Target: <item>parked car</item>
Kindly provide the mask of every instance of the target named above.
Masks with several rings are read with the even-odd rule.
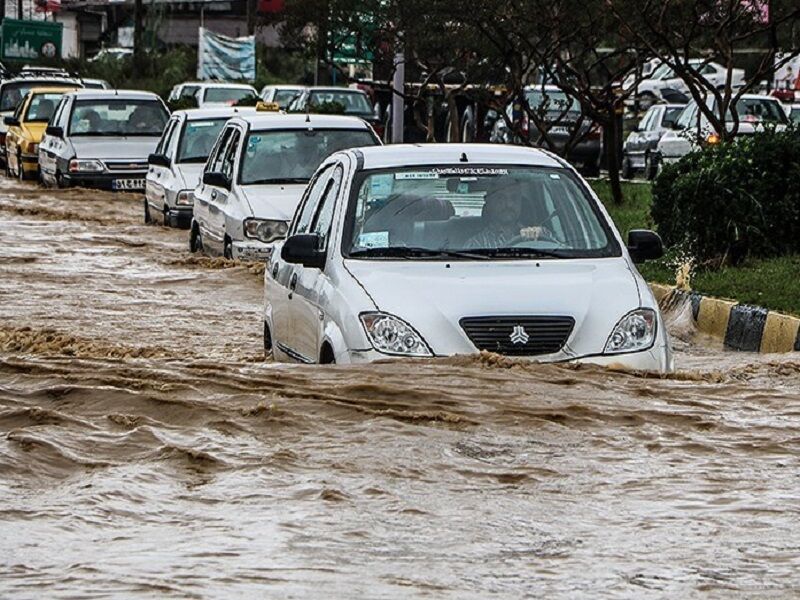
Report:
[[[10,177],[16,177],[21,180],[38,177],[38,148],[48,122],[52,117],[59,102],[64,94],[76,90],[76,87],[43,87],[31,89],[19,105],[14,115],[4,118],[4,124],[7,128],[5,141],[6,175]]]
[[[400,145],[345,150],[326,159],[313,177],[292,222],[286,240],[277,244],[265,272],[264,346],[276,359],[307,363],[362,363],[390,357],[428,357],[489,352],[544,361],[577,361],[663,372],[673,369],[672,349],[655,298],[633,263],[662,256],[662,243],[653,231],[631,231],[626,245],[591,188],[565,161],[539,149],[465,144]]]
[[[341,105],[344,114],[361,118],[369,123],[373,128],[378,136],[382,138],[384,131],[384,125],[380,118],[376,116],[373,105],[365,92],[359,89],[335,87],[311,87],[304,89],[300,95],[296,97],[289,107],[289,112],[307,112],[314,113],[326,106]]]
[[[786,109],[789,120],[793,123],[800,125],[800,104],[793,104],[791,105],[784,105]]]
[[[110,83],[104,80],[100,79],[91,79],[81,78],[81,83],[85,89],[113,89]]]
[[[281,109],[286,110],[294,99],[302,93],[305,88],[301,86],[283,85],[269,85],[263,87],[260,94],[261,99],[267,102],[273,102],[279,105]]]
[[[649,101],[653,103],[660,99],[669,101],[672,93],[676,91],[682,94],[688,93],[688,88],[683,79],[678,76],[669,64],[662,63],[652,72],[651,76],[639,82],[637,95],[640,99]],[[691,59],[687,62],[691,67],[698,70],[700,75],[713,86],[717,88],[723,87],[726,83],[728,72],[727,68],[715,62],[708,62],[704,59]],[[731,84],[733,88],[741,87],[744,83],[744,69],[734,68],[731,73]]]
[[[699,108],[696,102],[692,101],[682,111],[676,122],[675,129],[665,132],[660,139],[653,155],[657,171],[662,165],[675,162],[693,150],[707,144],[714,144],[720,141],[706,117]],[[752,135],[770,125],[782,130],[788,123],[788,118],[779,101],[772,97],[753,94],[746,94],[741,96],[735,107],[739,122],[737,136]],[[707,106],[717,113],[716,100],[712,97],[707,99]],[[729,124],[733,122],[732,110],[725,122]]]
[[[44,184],[58,187],[76,185],[117,190],[144,190],[149,156],[155,148],[170,114],[162,101],[155,93],[129,90],[78,90],[64,95],[46,129],[39,150],[40,178]]]
[[[103,60],[120,60],[132,57],[133,55],[133,49],[126,47],[109,47],[100,49],[94,56],[88,59],[89,62],[93,62]]]
[[[623,150],[621,173],[622,177],[627,179],[632,178],[637,171],[642,171],[647,179],[652,179],[655,175],[655,164],[652,159],[651,153],[656,150],[658,142],[663,134],[674,127],[677,120],[685,105],[681,104],[654,104],[645,114],[634,131],[630,133],[625,142]]]
[[[272,251],[273,243],[286,234],[288,224],[311,176],[319,163],[328,155],[344,148],[381,143],[363,120],[347,116],[289,115],[280,112],[233,117],[224,127],[205,165],[202,180],[194,192],[194,210],[190,239],[190,249],[232,258],[259,260],[267,258]]]
[[[542,115],[552,145],[550,149],[562,155],[573,134],[577,142],[567,154],[567,160],[587,175],[593,176],[599,174],[602,151],[602,128],[588,119],[579,124],[580,106],[576,100],[568,96],[554,85],[527,86],[524,91],[525,100],[532,111]],[[507,144],[520,143],[519,135],[526,136],[531,144],[547,148],[546,139],[537,127],[530,123],[527,113],[519,102],[511,101],[506,108],[506,115],[514,128],[509,128],[505,118],[496,118],[490,137],[490,142]]]
[[[244,84],[224,83],[215,83],[199,83],[194,95],[198,107],[223,106],[229,106],[234,105],[244,100],[252,100],[253,106],[258,98],[258,94],[253,86]]]
[[[204,82],[186,82],[175,85],[171,90],[167,100],[169,102],[174,102],[186,99],[194,99],[196,93],[199,88]]]
[[[193,211],[194,189],[199,185],[204,165],[219,134],[226,122],[233,116],[255,112],[255,108],[239,107],[215,107],[211,108],[181,110],[173,113],[155,150],[149,157],[149,166],[146,178],[144,206],[144,219],[147,224],[157,220],[168,226],[190,228]]]
[[[66,86],[73,87],[82,87],[81,83],[75,79],[58,75],[49,75],[41,76],[30,74],[25,76],[0,81],[0,166],[5,167],[6,163],[5,148],[5,140],[7,128],[4,122],[4,118],[13,115],[21,101],[32,88],[54,87],[59,88]]]

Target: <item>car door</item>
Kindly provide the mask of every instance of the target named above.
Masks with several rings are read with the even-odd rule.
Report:
[[[64,142],[65,141],[50,135],[45,132],[40,143],[39,152],[39,165],[43,180],[50,183],[55,183],[55,178],[57,167],[57,156]],[[68,112],[68,108],[70,101],[69,97],[64,96],[61,100],[47,126],[63,126],[64,118],[64,114]]]
[[[17,173],[19,168],[17,157],[17,151],[22,133],[21,128],[21,120],[28,103],[27,99],[18,105],[12,116],[16,119],[20,125],[8,126],[6,134],[6,154],[7,162],[13,173]]]
[[[209,205],[209,228],[215,236],[224,241],[226,234],[226,224],[231,218],[241,224],[243,218],[237,217],[236,196],[234,191],[234,185],[240,145],[243,135],[238,126],[232,126],[232,132],[225,150],[222,155],[222,160],[220,166],[220,171],[227,179],[231,185],[227,188],[220,186],[212,186]]]
[[[326,276],[323,270],[295,265],[297,278],[291,307],[293,318],[292,326],[296,345],[295,350],[316,363],[319,359],[321,329],[324,319],[324,313],[320,305],[320,295]],[[344,167],[337,163],[332,169],[323,189],[323,193],[314,212],[308,231],[319,235],[321,239],[320,248],[326,248],[327,240],[329,236],[333,213],[344,175]]]
[[[273,337],[277,349],[284,354],[296,360],[313,361],[314,356],[301,355],[297,349],[300,344],[294,330],[295,314],[295,291],[302,266],[284,262],[278,254],[273,254],[266,293],[272,307]],[[318,171],[310,183],[294,217],[288,236],[309,232],[319,202],[325,191],[330,178],[331,168],[327,166]]]
[[[151,213],[162,210],[166,204],[166,194],[165,189],[171,174],[171,168],[161,165],[150,164],[148,168],[145,184],[145,194]],[[168,156],[168,149],[174,133],[179,128],[180,117],[173,117],[169,121],[159,142],[153,154]]]
[[[198,226],[205,245],[218,253],[222,252],[222,238],[216,239],[210,225],[211,221],[212,203],[216,201],[218,194],[218,188],[204,183],[202,179],[195,191],[194,219]],[[204,168],[204,173],[221,172],[222,162],[229,145],[234,129],[230,126],[226,126],[221,132],[211,152]],[[212,210],[218,210],[215,203]]]

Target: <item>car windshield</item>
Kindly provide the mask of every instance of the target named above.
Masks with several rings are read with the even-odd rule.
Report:
[[[228,119],[224,118],[187,121],[184,126],[178,149],[177,162],[195,162],[204,163],[208,157],[220,131]]]
[[[48,80],[44,81],[30,80],[16,82],[10,82],[3,85],[0,94],[0,111],[12,111],[16,109],[18,105],[31,89],[41,87],[62,87],[70,82]]]
[[[219,103],[232,105],[246,98],[255,98],[256,94],[253,90],[245,88],[212,87],[206,89],[204,95],[204,102],[209,103]]]
[[[189,98],[193,98],[199,88],[199,85],[184,85],[181,89],[178,97],[181,99]]]
[[[577,103],[563,92],[559,90],[545,90],[538,89],[534,90],[527,90],[525,96],[529,106],[532,110],[536,111],[541,109],[549,113],[579,112],[579,108]]]
[[[249,133],[242,162],[240,183],[245,184],[298,183],[307,182],[324,158],[333,153],[347,148],[376,145],[378,141],[369,129],[328,129],[324,130],[257,131]]]
[[[670,106],[665,109],[662,119],[662,124],[666,125],[676,123],[684,108],[683,106]]]
[[[786,124],[788,119],[785,112],[778,101],[765,98],[745,98],[739,100],[735,106],[739,121],[747,123],[775,123]],[[733,120],[732,108],[726,121],[731,123]]]
[[[168,114],[161,102],[155,100],[114,98],[110,99],[75,100],[69,124],[69,135],[74,136],[160,136],[168,118]]]
[[[654,70],[650,76],[650,78],[654,79],[671,78],[673,74],[672,68],[666,63],[662,63]]]
[[[330,104],[335,103],[344,106],[344,114],[372,114],[372,108],[369,101],[364,93],[356,91],[349,91],[345,90],[339,91],[331,90],[323,91],[311,91],[309,102],[313,112],[315,106]]]
[[[62,97],[62,93],[41,93],[33,96],[28,107],[24,120],[28,122],[48,122],[52,116],[58,103]]]
[[[286,109],[294,98],[301,93],[301,89],[282,89],[276,91],[274,97],[273,101],[279,105],[281,109]]]
[[[800,124],[800,107],[793,107],[791,110],[790,117],[789,115],[790,120],[794,123]]]
[[[618,244],[584,185],[568,169],[498,166],[494,165],[470,167],[443,165],[438,167],[401,168],[369,172],[354,187],[343,250],[346,256],[371,258],[480,258],[487,259],[600,257],[618,255]]]

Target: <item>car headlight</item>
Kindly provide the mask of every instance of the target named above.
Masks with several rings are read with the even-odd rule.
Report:
[[[361,313],[360,318],[369,339],[375,350],[386,354],[419,357],[431,357],[433,354],[421,336],[407,323],[401,319],[389,314],[377,312]]]
[[[617,323],[606,344],[604,354],[626,353],[647,350],[653,345],[655,339],[657,326],[657,317],[654,310],[646,308],[642,308],[631,311],[627,314]]]
[[[176,197],[176,205],[181,206],[192,206],[194,202],[194,196],[192,190],[183,190],[179,191]]]
[[[69,172],[101,172],[105,170],[105,168],[102,162],[98,160],[72,159],[69,163]]]
[[[246,237],[257,239],[262,242],[267,243],[284,238],[288,231],[288,222],[280,220],[247,219],[244,222],[244,233]]]

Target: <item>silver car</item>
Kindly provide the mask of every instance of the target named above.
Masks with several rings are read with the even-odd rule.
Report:
[[[142,91],[114,90],[80,90],[64,95],[49,123],[39,148],[40,177],[44,184],[58,187],[74,185],[115,190],[144,190],[148,164],[148,156],[155,150],[169,116],[166,106],[156,94]]]

